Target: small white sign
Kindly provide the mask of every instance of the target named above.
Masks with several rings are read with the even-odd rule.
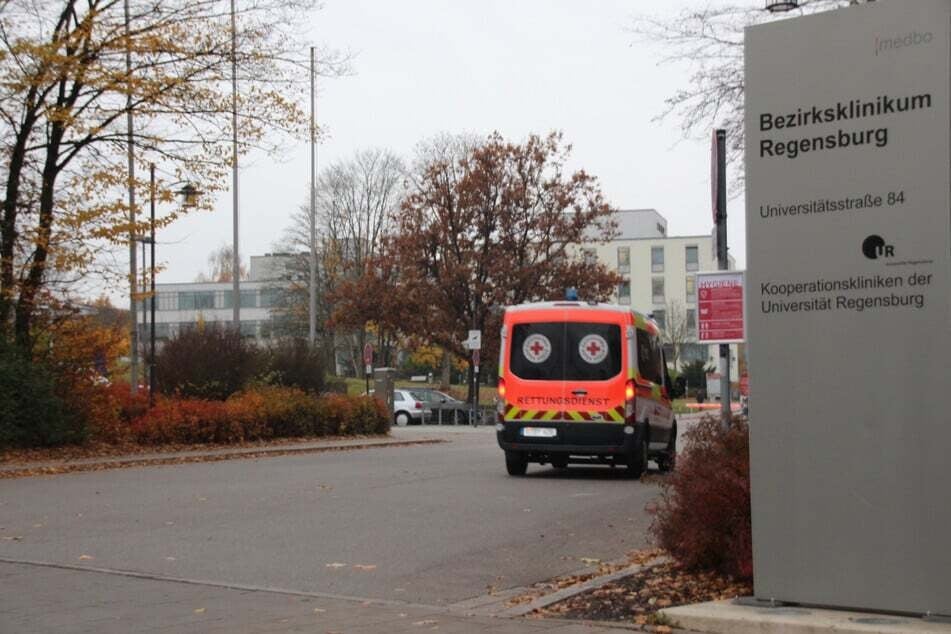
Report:
[[[481,349],[481,330],[468,330],[468,337],[464,343],[464,346],[466,349],[475,350]]]

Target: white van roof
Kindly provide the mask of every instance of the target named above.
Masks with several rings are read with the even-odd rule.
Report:
[[[575,308],[587,310],[608,312],[620,314],[632,314],[645,320],[656,323],[652,318],[626,306],[594,302],[576,301],[565,300],[567,301],[557,301],[525,303],[506,307],[506,313],[516,313],[537,310],[552,309]]]

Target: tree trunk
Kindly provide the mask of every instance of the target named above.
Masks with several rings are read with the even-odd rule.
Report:
[[[12,149],[8,170],[6,193],[3,205],[3,215],[0,221],[0,338],[6,338],[15,291],[14,254],[17,235],[16,226],[22,174],[25,161],[26,144],[30,131],[35,123],[35,117],[28,116],[22,125]]]
[[[54,123],[50,135],[42,177],[39,215],[36,242],[28,274],[21,286],[15,313],[15,335],[18,345],[28,350],[31,346],[31,327],[34,314],[36,297],[44,281],[53,221],[55,184],[59,169],[57,161],[64,130],[61,123]]]
[[[448,390],[451,384],[452,356],[448,350],[444,348],[443,351],[441,366],[440,389],[444,390]]]

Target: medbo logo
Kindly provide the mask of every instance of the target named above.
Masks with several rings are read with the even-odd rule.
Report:
[[[933,32],[927,32],[921,33],[914,31],[904,35],[891,38],[884,38],[876,35],[875,44],[875,55],[877,56],[881,53],[906,47],[930,43],[933,38]]]
[[[862,242],[862,251],[865,256],[870,259],[877,259],[880,257],[894,257],[894,246],[886,244],[885,240],[881,236],[875,235],[870,235]]]

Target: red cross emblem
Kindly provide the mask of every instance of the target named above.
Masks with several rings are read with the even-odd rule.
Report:
[[[601,363],[607,357],[608,351],[608,345],[604,338],[596,334],[588,334],[579,342],[578,351],[582,359],[588,363],[593,364]]]
[[[528,336],[524,342],[522,348],[523,354],[531,363],[541,363],[547,360],[550,356],[552,347],[549,339],[541,334],[535,333]]]

